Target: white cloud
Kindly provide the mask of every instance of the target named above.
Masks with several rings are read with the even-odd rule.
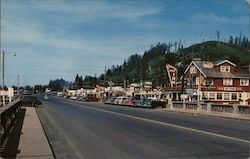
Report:
[[[237,24],[248,25],[248,20],[249,20],[247,16],[232,17],[220,16],[213,13],[209,13],[205,14],[203,13],[199,13],[201,14],[194,14],[191,18],[191,20],[195,21],[196,23],[198,22],[207,23],[224,24]]]

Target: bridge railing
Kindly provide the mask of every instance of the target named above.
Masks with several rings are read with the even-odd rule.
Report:
[[[22,101],[18,100],[4,106],[0,108],[1,122],[1,130],[0,128],[1,141],[8,135],[16,120],[17,120],[18,114],[21,109],[21,102]]]
[[[168,108],[172,109],[187,110],[197,111],[211,113],[224,113],[236,115],[250,116],[250,105],[246,105],[230,104],[223,104],[207,103],[189,102],[173,101]]]

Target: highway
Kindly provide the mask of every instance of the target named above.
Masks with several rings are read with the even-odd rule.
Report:
[[[51,98],[48,100],[42,100],[43,105],[37,109],[38,114],[42,123],[56,158],[103,159],[152,159],[187,158],[213,158],[240,159],[249,157],[249,148],[250,126],[249,121],[244,121],[203,116],[196,116],[173,113],[161,112],[156,110],[109,105],[98,103],[92,103],[75,101],[57,98]]]

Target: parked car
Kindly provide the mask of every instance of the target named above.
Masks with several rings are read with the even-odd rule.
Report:
[[[61,92],[57,92],[57,96],[59,97],[63,97],[63,93]]]
[[[155,108],[160,107],[165,108],[166,106],[166,102],[164,101],[158,100],[154,100],[153,102],[152,100],[151,107],[151,108]]]
[[[117,97],[112,97],[108,99],[103,103],[108,104],[114,104],[115,101]]]
[[[151,105],[153,100],[152,99],[144,98],[142,99],[138,101],[137,101],[135,105],[141,107],[146,107],[151,108]]]
[[[99,99],[97,97],[93,96],[87,96],[86,99],[86,101],[93,102],[98,102]]]
[[[48,95],[44,95],[44,99],[47,100],[49,99]]]
[[[23,95],[19,97],[20,102],[21,100],[21,105],[24,106],[24,105],[27,106],[35,106],[43,104],[42,103],[37,97],[30,95]]]
[[[76,99],[79,101],[86,101],[87,99],[87,97],[83,96],[81,96]]]
[[[128,97],[120,96],[121,97],[117,97],[114,102],[114,104],[123,105],[127,104],[128,102]]]
[[[71,96],[70,99],[75,100],[78,98],[75,96]]]
[[[128,100],[128,105],[130,105],[135,106],[136,104],[136,102],[140,101],[140,98],[138,97],[129,97]]]

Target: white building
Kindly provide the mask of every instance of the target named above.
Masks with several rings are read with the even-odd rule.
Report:
[[[2,89],[0,92],[0,106],[2,106],[4,104],[10,103],[11,102],[14,95],[14,89],[10,87],[9,86],[8,90],[4,91],[6,90],[3,91]]]

